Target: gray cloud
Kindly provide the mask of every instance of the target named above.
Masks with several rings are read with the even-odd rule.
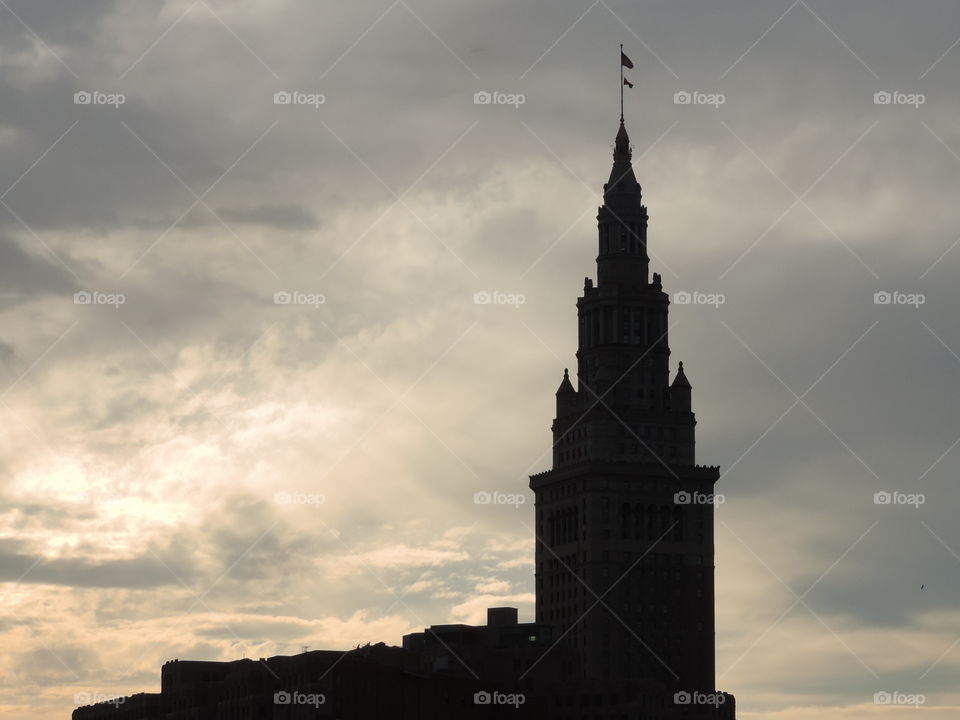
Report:
[[[94,562],[71,558],[48,560],[34,556],[18,554],[4,554],[0,559],[0,576],[7,582],[16,581],[29,573],[29,584],[43,584],[64,585],[81,588],[88,587],[105,587],[154,588],[173,584],[177,581],[158,559],[146,557],[98,562]]]
[[[3,286],[3,292],[0,296],[8,298],[8,303],[16,304],[37,295],[70,292],[75,285],[73,276],[52,257],[41,248],[34,252],[28,252],[14,239],[6,235],[0,235],[0,282]]]
[[[319,224],[316,218],[307,210],[301,206],[295,205],[263,205],[247,209],[235,209],[221,210],[220,213],[225,219],[243,223],[266,226],[284,230],[307,230],[316,228]]]

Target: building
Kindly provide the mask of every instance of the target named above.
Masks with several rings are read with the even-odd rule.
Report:
[[[381,643],[346,651],[310,651],[298,655],[220,662],[175,660],[165,663],[161,671],[161,693],[135,695],[119,700],[74,709],[73,720],[297,720],[301,718],[355,718],[359,720],[448,720],[452,718],[481,719],[490,717],[486,707],[475,702],[476,694],[483,691],[483,684],[474,679],[432,672],[425,656]]]
[[[596,285],[587,277],[578,305],[577,388],[566,370],[557,393],[553,435],[553,468],[529,478],[536,500],[536,622],[520,624],[516,608],[490,608],[486,626],[436,625],[403,637],[403,648],[376,645],[349,651],[314,651],[295,656],[223,663],[174,661],[163,666],[161,692],[77,709],[73,720],[259,720],[325,716],[345,720],[454,720],[499,717],[536,720],[734,720],[735,698],[714,688],[714,488],[720,469],[696,464],[691,387],[680,362],[671,382],[667,319],[669,302],[658,273],[650,274],[647,240],[648,215],[632,166],[629,138],[621,116],[610,174],[599,211]]]
[[[714,639],[714,488],[720,469],[695,464],[695,419],[691,404],[691,387],[681,363],[670,382],[667,297],[659,274],[649,272],[648,215],[632,165],[629,139],[622,116],[614,145],[613,164],[598,214],[597,282],[587,278],[577,305],[579,322],[576,389],[566,370],[556,395],[552,469],[530,477],[530,486],[536,497],[536,623],[552,625],[556,636],[577,655],[572,672],[584,686],[603,687],[622,705],[625,697],[639,696],[631,705],[657,705],[647,694],[683,700],[715,696]],[[733,696],[720,695],[724,713],[732,715]],[[678,708],[696,717],[696,708]]]
[[[519,623],[517,607],[488,608],[486,626],[475,626],[460,624],[433,625],[422,632],[404,635],[403,648],[427,657],[434,671],[466,678],[475,676],[481,679],[487,692],[507,694],[522,693],[528,712],[530,707],[545,704],[546,698],[564,678],[565,668],[571,666],[570,650],[556,644],[552,626],[539,623]]]

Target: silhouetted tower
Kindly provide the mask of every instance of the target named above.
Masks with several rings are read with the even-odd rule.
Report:
[[[695,417],[691,410],[691,387],[680,364],[672,385],[669,378],[668,297],[656,272],[650,279],[647,245],[648,216],[632,166],[628,134],[622,121],[616,136],[612,168],[598,215],[597,284],[587,278],[579,301],[578,388],[574,388],[566,371],[556,395],[556,418],[553,424],[553,469],[530,477],[530,486],[536,496],[536,621],[554,625],[554,635],[579,652],[580,661],[569,671],[585,681],[662,687],[666,691],[714,691],[714,560],[712,495],[719,469],[695,465]]]

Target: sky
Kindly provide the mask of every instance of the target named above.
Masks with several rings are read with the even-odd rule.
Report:
[[[684,359],[698,419],[697,462],[721,466],[716,534],[717,686],[737,696],[740,717],[791,720],[864,718],[955,717],[960,707],[960,527],[957,523],[959,328],[960,208],[956,203],[960,150],[960,7],[945,0],[754,1],[388,0],[330,3],[306,0],[175,0],[152,2],[1,0],[0,10],[0,619],[0,718],[65,718],[80,696],[158,691],[160,665],[172,658],[226,660],[387,641],[440,622],[482,622],[486,606],[515,605],[526,622],[533,616],[533,500],[526,477],[549,468],[553,394],[576,351],[576,297],[595,272],[596,220],[619,114],[619,43],[634,62],[624,100],[635,168],[650,213],[650,263],[671,295],[671,366]],[[515,495],[511,504],[476,504],[482,491]]]

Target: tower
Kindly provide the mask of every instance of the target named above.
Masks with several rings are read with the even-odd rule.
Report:
[[[668,330],[668,297],[656,272],[650,278],[647,245],[648,215],[632,165],[629,139],[622,117],[614,145],[613,164],[598,213],[597,283],[586,277],[582,296],[578,298],[577,388],[566,371],[556,395],[552,469],[529,478],[536,499],[536,622],[553,625],[554,635],[576,652],[575,667],[569,668],[571,680],[614,689],[622,698],[655,695],[672,700],[675,693],[715,692],[713,492],[719,468],[695,465],[695,418],[691,406],[691,388],[681,364],[670,382]],[[714,717],[702,709],[680,714],[687,717]]]

